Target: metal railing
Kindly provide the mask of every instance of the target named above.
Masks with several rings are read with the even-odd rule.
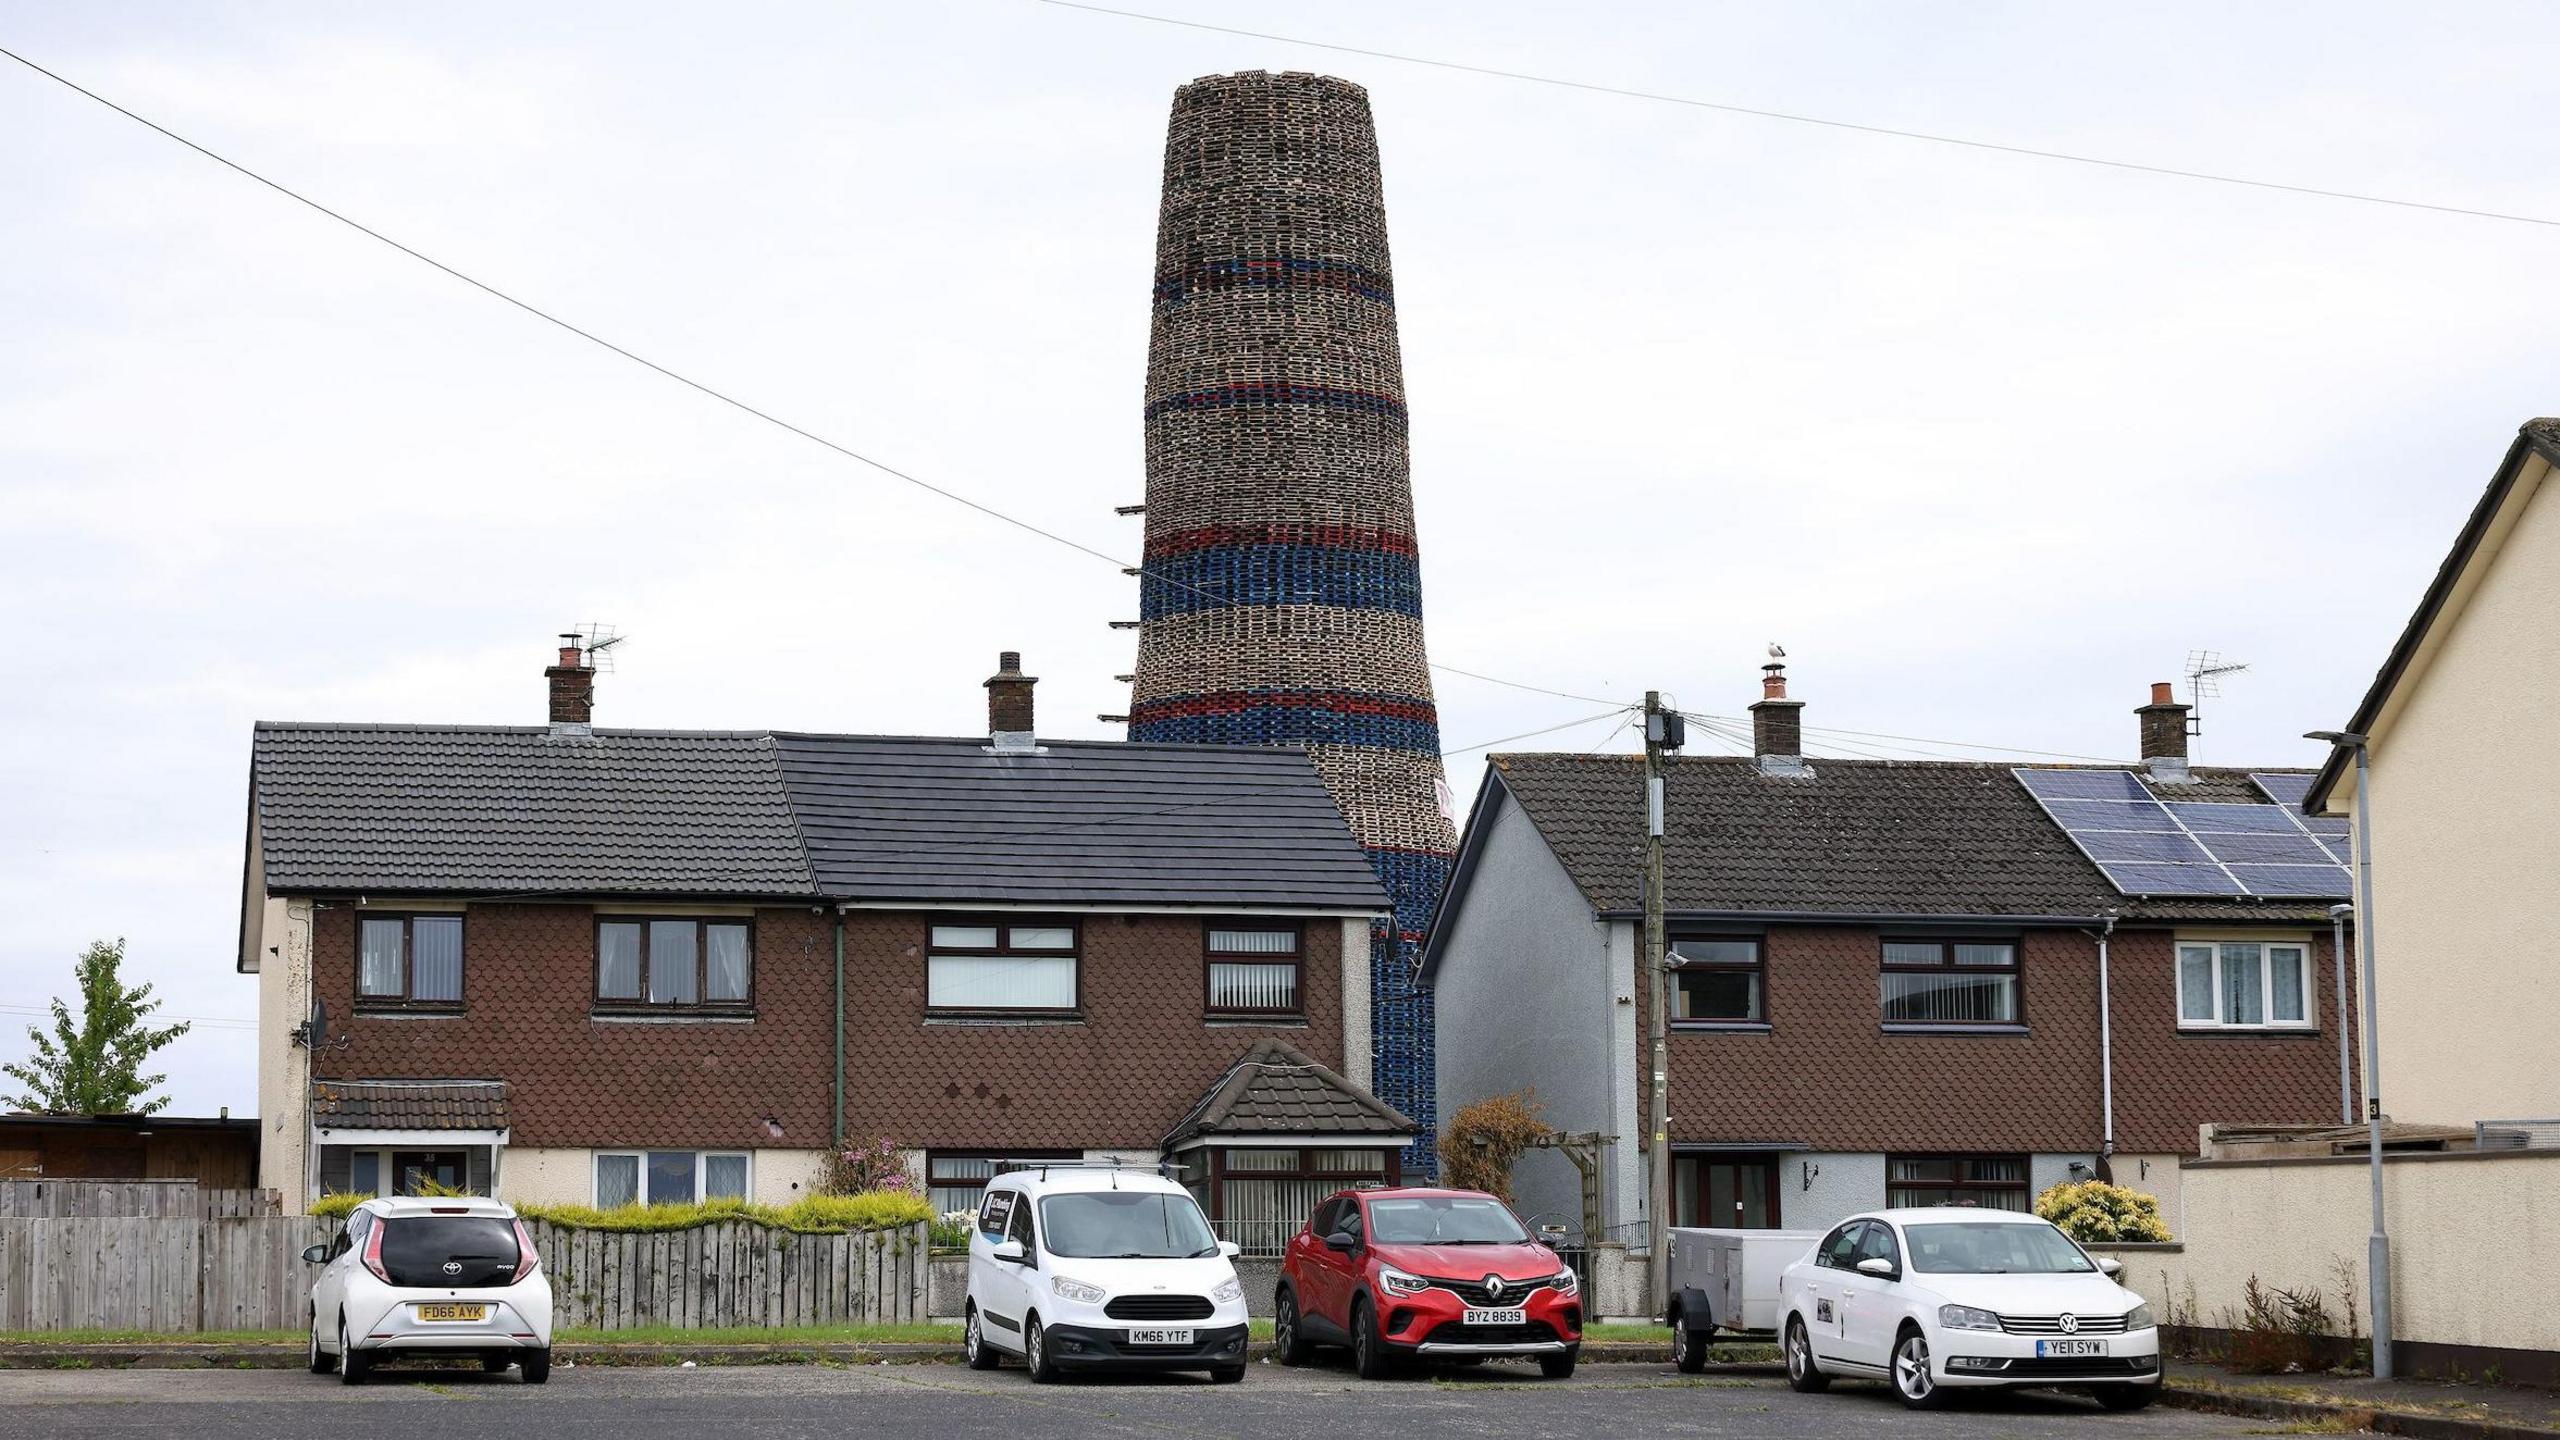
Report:
[[[2560,1119],[2502,1119],[2475,1121],[2475,1145],[2478,1150],[2560,1149]]]
[[[1212,1222],[1213,1232],[1221,1239],[1237,1243],[1244,1257],[1265,1259],[1281,1257],[1290,1241],[1304,1225],[1303,1220],[1241,1220],[1230,1219]]]

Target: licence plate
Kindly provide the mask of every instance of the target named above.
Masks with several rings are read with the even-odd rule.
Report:
[[[485,1304],[433,1303],[421,1303],[415,1306],[416,1318],[423,1322],[477,1322],[486,1320],[489,1307]]]
[[[1462,1323],[1469,1326],[1519,1326],[1527,1323],[1525,1309],[1516,1307],[1496,1308],[1467,1307],[1464,1311]]]
[[[2066,1339],[2062,1340],[2038,1340],[2035,1353],[2039,1357],[2104,1357],[2107,1353],[2107,1343],[2099,1340]]]
[[[1127,1343],[1135,1345],[1189,1346],[1195,1343],[1195,1330],[1187,1328],[1133,1328],[1128,1331]]]

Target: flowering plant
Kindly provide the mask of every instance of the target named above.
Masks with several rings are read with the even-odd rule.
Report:
[[[909,1172],[895,1142],[884,1135],[872,1141],[852,1142],[827,1156],[817,1189],[823,1194],[846,1195],[874,1192],[915,1193],[918,1187]]]

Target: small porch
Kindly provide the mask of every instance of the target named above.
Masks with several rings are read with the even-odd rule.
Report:
[[[311,1106],[314,1166],[310,1198],[341,1193],[412,1196],[445,1193],[494,1195],[509,1134],[506,1084],[495,1081],[313,1081]]]
[[[1221,1238],[1236,1242],[1248,1257],[1277,1257],[1319,1201],[1343,1189],[1400,1184],[1402,1152],[1414,1137],[1414,1123],[1359,1085],[1282,1042],[1266,1039],[1231,1066],[1164,1139],[1161,1147]]]

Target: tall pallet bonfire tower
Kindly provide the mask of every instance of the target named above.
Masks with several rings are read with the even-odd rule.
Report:
[[[1139,654],[1129,719],[1132,740],[1306,746],[1395,903],[1395,922],[1372,935],[1371,1089],[1416,1121],[1423,1137],[1407,1166],[1436,1171],[1433,1007],[1413,981],[1416,952],[1447,873],[1455,836],[1440,807],[1439,735],[1423,637],[1404,398],[1377,145],[1365,90],[1329,76],[1253,72],[1200,79],[1176,91],[1166,151],[1145,404],[1146,512]]]

